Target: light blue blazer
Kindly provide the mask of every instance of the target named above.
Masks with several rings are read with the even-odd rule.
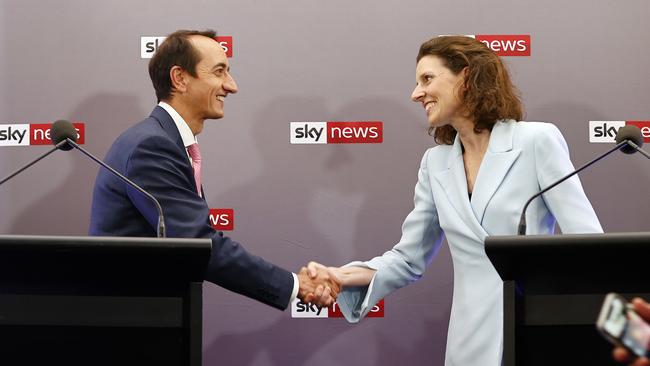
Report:
[[[569,157],[568,147],[561,133],[553,124],[538,122],[516,122],[511,120],[498,122],[492,130],[488,148],[481,164],[470,201],[467,186],[461,145],[458,136],[453,145],[441,145],[428,149],[423,156],[415,189],[414,208],[403,223],[401,239],[391,250],[366,262],[353,262],[347,265],[368,267],[377,271],[369,286],[346,288],[339,294],[338,302],[347,320],[356,323],[369,312],[375,303],[392,292],[419,279],[438,250],[445,235],[449,244],[454,270],[454,289],[446,352],[445,366],[501,366],[503,342],[502,281],[485,253],[484,240],[489,235],[516,235],[520,213],[527,199],[574,169]],[[582,188],[578,177],[574,176],[532,202],[527,211],[527,234],[553,234],[556,221],[563,233],[601,233],[602,229],[598,219]]]

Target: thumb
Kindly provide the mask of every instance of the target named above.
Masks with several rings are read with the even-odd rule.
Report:
[[[650,321],[650,306],[647,302],[640,298],[634,298],[632,302],[635,311],[643,318],[647,321]]]
[[[310,261],[307,266],[308,274],[311,279],[315,279],[318,275],[318,271],[325,268],[326,267],[314,261]]]

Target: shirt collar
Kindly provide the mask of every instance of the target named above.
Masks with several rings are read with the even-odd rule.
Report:
[[[183,143],[186,148],[191,145],[198,142],[196,138],[188,125],[178,112],[170,105],[165,102],[161,101],[158,105],[166,111],[172,118],[179,132],[182,139]]]

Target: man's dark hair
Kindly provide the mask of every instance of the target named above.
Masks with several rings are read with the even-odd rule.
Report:
[[[179,30],[170,34],[166,38],[158,47],[155,53],[149,63],[149,72],[158,101],[167,100],[171,97],[173,92],[171,82],[170,71],[173,66],[178,66],[196,78],[196,66],[201,58],[200,52],[193,46],[189,38],[197,35],[212,38],[216,38],[216,32],[212,30],[201,31],[191,30]]]

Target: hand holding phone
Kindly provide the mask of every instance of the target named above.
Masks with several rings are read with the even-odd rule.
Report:
[[[614,344],[618,346],[614,353],[615,359],[622,362],[625,362],[636,357],[640,357],[634,363],[635,366],[650,365],[650,361],[646,358],[650,355],[650,325],[643,318],[650,320],[650,305],[639,299],[633,305],[628,303],[622,296],[614,293],[609,293],[606,297],[596,324],[598,329],[604,337]],[[635,311],[635,307],[639,312]]]

